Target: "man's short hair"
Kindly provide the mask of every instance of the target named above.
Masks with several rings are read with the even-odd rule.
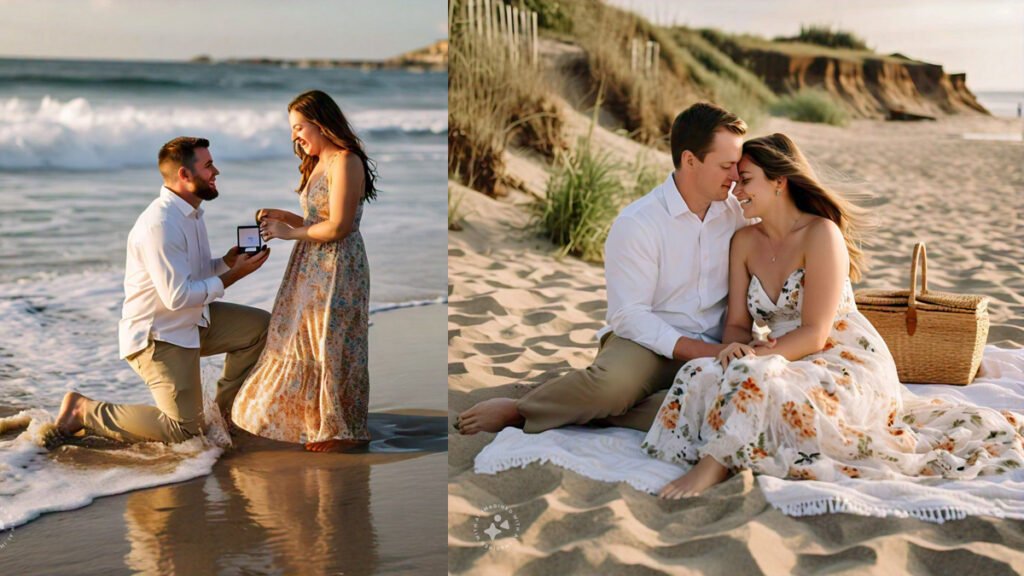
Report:
[[[208,139],[182,136],[173,139],[163,145],[158,154],[158,166],[162,175],[167,179],[176,174],[179,167],[184,167],[192,171],[195,161],[195,149],[200,148],[209,148],[210,144]]]
[[[743,120],[717,105],[705,102],[701,102],[691,106],[679,114],[675,119],[672,126],[670,138],[672,159],[676,169],[680,167],[682,154],[686,150],[690,150],[702,163],[711,147],[715,131],[719,129],[724,129],[741,136],[746,134],[747,126]]]

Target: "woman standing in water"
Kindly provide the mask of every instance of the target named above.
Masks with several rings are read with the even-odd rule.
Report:
[[[299,95],[288,106],[291,136],[300,164],[299,198],[303,215],[275,209],[261,209],[256,213],[264,240],[275,238],[296,241],[273,307],[265,350],[236,397],[231,414],[234,425],[257,435],[281,441],[302,442],[310,451],[339,451],[365,444],[370,440],[367,422],[369,384],[368,369],[369,266],[359,227],[364,202],[375,199],[376,169],[338,105],[326,93],[314,90]]]

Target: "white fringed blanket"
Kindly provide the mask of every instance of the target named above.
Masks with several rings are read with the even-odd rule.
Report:
[[[938,523],[974,515],[1024,519],[1024,470],[1016,470],[1004,475],[982,477],[967,481],[845,480],[841,482],[797,481],[758,475],[758,482],[768,502],[787,515],[800,516],[839,512],[881,517],[911,517]],[[476,473],[491,474],[532,463],[552,463],[597,480],[609,482],[625,482],[637,489],[655,494],[667,483],[680,475],[681,467],[646,456],[639,447],[645,432],[621,428],[604,428],[567,427],[536,434],[525,434],[517,428],[505,429],[477,455],[474,468]],[[967,387],[924,385],[908,385],[909,389],[920,396],[938,397],[1018,412],[1024,411],[1024,350],[1010,350],[987,346],[977,380]]]

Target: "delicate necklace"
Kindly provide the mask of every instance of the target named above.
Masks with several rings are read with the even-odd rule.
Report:
[[[775,264],[777,257],[777,250],[770,236],[765,229],[765,234],[771,248],[772,252],[771,262]],[[800,216],[797,216],[791,229],[783,236],[781,244],[795,229],[800,220]]]

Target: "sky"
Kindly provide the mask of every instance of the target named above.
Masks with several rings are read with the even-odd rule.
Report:
[[[248,57],[380,60],[420,48],[447,37],[447,1],[438,0],[7,0],[0,0],[0,57],[153,60],[186,60],[203,53],[214,58]]]
[[[822,24],[840,27],[865,39],[868,45],[881,53],[899,52],[913,58],[942,65],[947,73],[967,72],[967,86],[973,91],[1024,91],[1024,0],[766,0],[607,0],[612,4],[638,12],[658,24],[681,24],[696,28],[711,27],[734,33],[749,33],[770,38],[797,35],[801,24]]]

